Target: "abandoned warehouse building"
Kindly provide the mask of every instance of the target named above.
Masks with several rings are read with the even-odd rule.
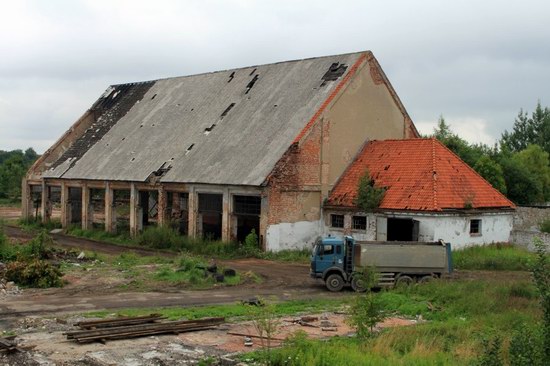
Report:
[[[202,74],[111,86],[40,158],[29,170],[23,182],[23,216],[49,221],[54,209],[60,210],[62,228],[78,225],[85,229],[100,228],[110,232],[129,231],[133,236],[150,225],[171,225],[183,235],[224,240],[242,240],[254,229],[258,234],[262,248],[268,250],[308,247],[324,230],[323,206],[337,182],[368,141],[413,139],[420,137],[400,100],[372,53],[362,52],[277,63]]]

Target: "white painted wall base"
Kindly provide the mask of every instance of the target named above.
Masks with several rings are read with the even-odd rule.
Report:
[[[300,221],[302,222],[290,223],[282,223],[268,226],[266,234],[266,250],[275,252],[287,249],[310,249],[321,234],[321,221]]]

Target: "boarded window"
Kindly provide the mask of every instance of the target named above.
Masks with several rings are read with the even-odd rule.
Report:
[[[367,221],[365,216],[353,216],[352,221],[352,228],[355,230],[366,230]]]
[[[481,219],[472,219],[474,220],[470,220],[470,234],[475,235],[481,235]]]
[[[331,214],[331,227],[338,228],[343,228],[344,226],[344,215]]]

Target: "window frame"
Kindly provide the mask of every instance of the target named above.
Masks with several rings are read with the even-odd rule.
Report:
[[[470,219],[469,232],[470,236],[481,236],[482,234],[482,219]]]
[[[353,216],[352,217],[352,230],[365,231],[367,230],[367,216],[355,215]],[[360,219],[363,221],[361,226],[359,228],[356,224],[356,219]]]
[[[330,224],[331,228],[343,229],[344,227],[344,223],[345,219],[343,214],[330,214]],[[335,220],[341,219],[341,226],[338,225],[337,227],[335,224]]]

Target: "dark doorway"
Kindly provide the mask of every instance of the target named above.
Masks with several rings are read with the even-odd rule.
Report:
[[[130,227],[129,220],[130,222],[130,190],[113,190],[113,199],[115,222],[115,229],[117,233],[129,233]]]
[[[170,224],[172,228],[176,230],[182,235],[188,235],[188,222],[189,214],[188,210],[189,204],[189,197],[188,193],[172,192],[167,192],[167,211],[170,216]]]
[[[139,203],[141,211],[142,224],[144,228],[145,227],[151,225],[156,225],[158,221],[158,191],[139,191]]]
[[[82,223],[82,188],[78,187],[69,187],[68,191],[69,195],[68,199],[68,203],[70,215],[70,223]]]
[[[220,240],[222,235],[222,223],[223,201],[223,194],[198,194],[199,204],[199,214],[202,224],[202,237],[211,240]]]
[[[234,214],[237,219],[237,240],[240,242],[244,242],[247,235],[254,229],[256,234],[260,236],[259,232],[261,207],[261,198],[257,196],[242,196],[234,195]]]
[[[389,218],[387,220],[387,241],[418,241],[418,236],[419,222],[415,220],[411,219]]]

